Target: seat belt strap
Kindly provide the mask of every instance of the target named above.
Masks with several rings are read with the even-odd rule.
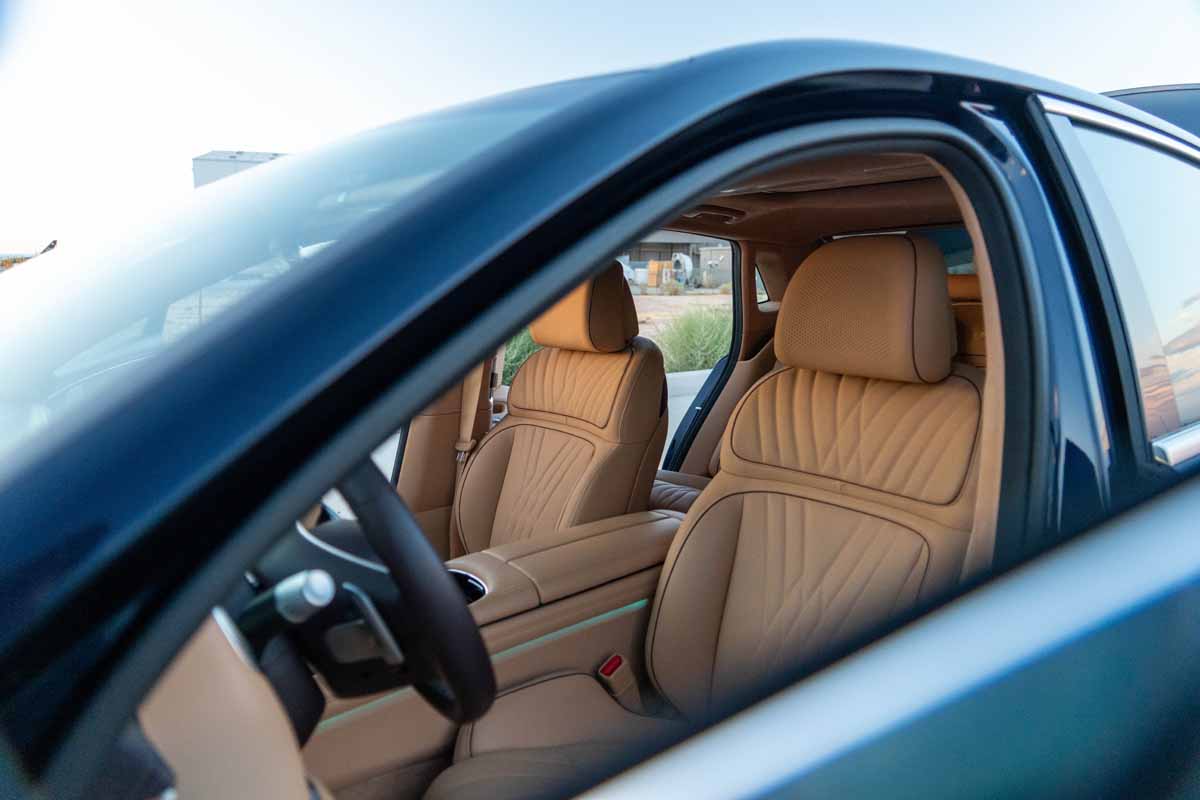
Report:
[[[474,437],[475,423],[487,362],[483,362],[475,366],[465,377],[462,386],[459,423],[459,435],[455,445],[456,472],[451,507],[450,532],[450,550],[452,558],[464,554],[466,550],[457,523],[458,504],[465,467],[471,453],[477,445],[477,441]]]
[[[464,379],[461,398],[458,439],[455,444],[456,458],[460,477],[466,462],[477,443],[474,437],[475,423],[486,364],[482,363],[473,368]]]

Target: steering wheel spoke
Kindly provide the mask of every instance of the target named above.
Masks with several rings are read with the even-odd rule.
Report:
[[[366,540],[385,567],[396,589],[397,599],[380,607],[384,621],[404,657],[404,666],[415,689],[443,715],[460,724],[479,718],[490,708],[497,689],[491,661],[476,624],[459,589],[394,488],[369,458],[357,466],[337,486],[354,513]]]

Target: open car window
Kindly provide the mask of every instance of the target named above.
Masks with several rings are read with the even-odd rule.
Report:
[[[543,87],[379,128],[306,155],[284,157],[253,171],[202,188],[181,208],[166,215],[137,240],[107,247],[86,243],[62,246],[0,276],[0,338],[23,343],[0,354],[0,457],[47,424],[125,381],[150,359],[234,305],[309,262],[381,213],[394,213],[432,181],[566,104],[621,79],[614,76]]]

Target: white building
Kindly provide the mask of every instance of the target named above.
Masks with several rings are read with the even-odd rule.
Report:
[[[244,170],[286,155],[282,153],[239,151],[212,151],[193,159],[194,187],[199,187]]]

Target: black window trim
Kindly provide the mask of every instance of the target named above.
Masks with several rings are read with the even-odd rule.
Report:
[[[1138,144],[1191,163],[1193,167],[1200,169],[1200,149],[1165,134],[1139,124],[1077,104],[1042,95],[1037,98],[1045,114],[1067,118],[1072,125],[1079,124],[1124,138]],[[1200,419],[1170,431],[1151,438],[1145,421],[1141,389],[1140,385],[1133,387],[1138,414],[1137,425],[1149,456],[1155,463],[1170,468],[1190,471],[1200,466]],[[1084,165],[1091,164],[1085,153],[1067,152],[1068,160],[1077,181],[1081,180],[1078,170]],[[1128,329],[1117,305],[1116,309],[1126,344],[1124,355],[1135,375],[1131,352],[1128,348]],[[1061,129],[1056,128],[1054,132],[1059,145],[1069,151],[1077,148],[1077,143],[1066,140]],[[1098,238],[1107,260],[1112,258],[1111,245],[1106,249],[1103,236]],[[1119,296],[1110,276],[1107,282],[1114,297]]]

